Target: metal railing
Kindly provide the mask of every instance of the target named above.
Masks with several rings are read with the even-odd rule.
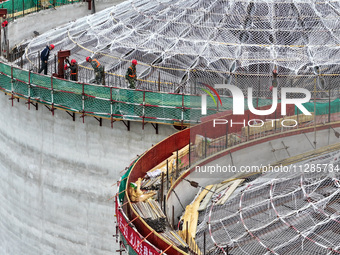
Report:
[[[181,94],[158,93],[144,90],[121,89],[123,88],[74,82],[49,76],[42,75],[0,62],[0,88],[13,97],[20,97],[26,99],[29,103],[36,102],[44,104],[50,107],[53,114],[56,108],[80,114],[84,117],[90,115],[110,119],[112,124],[117,119],[130,120],[144,122],[153,122],[167,124],[188,125],[193,121],[192,117],[195,116],[195,123],[200,117],[200,101],[199,97]],[[192,108],[190,102],[196,102],[196,108]]]
[[[156,66],[152,76],[139,77],[137,84],[138,89],[160,92],[179,93],[198,95],[206,93],[200,88],[205,88],[204,83],[214,87],[215,84],[225,84],[229,82],[223,77],[210,77],[208,72],[198,71],[194,69],[188,71],[190,74],[190,79],[186,79],[182,83],[178,83],[178,79],[158,71]],[[340,91],[338,87],[340,80],[340,74],[317,74],[287,75],[283,74],[276,77],[276,82],[279,93],[283,87],[290,87],[305,88],[312,92],[315,90],[316,98],[332,98],[339,97]],[[255,74],[249,73],[236,73],[229,76],[230,84],[234,85],[241,89],[246,96],[248,87],[253,87],[253,96],[259,98],[272,98],[272,92],[270,88],[272,85],[273,79],[272,75],[265,73],[259,73]],[[125,69],[126,63],[121,63],[115,69],[109,70],[105,67],[105,80],[103,84],[118,87],[127,88],[128,84],[125,78]],[[29,70],[36,71],[39,69],[40,63],[39,51],[35,54],[30,54],[29,60],[24,56],[20,58],[24,49],[25,45],[24,44],[22,49],[18,49],[17,55],[12,55],[9,61],[15,61],[16,64]],[[87,63],[79,65],[79,81],[87,83],[93,78],[94,74],[93,69]],[[58,63],[56,55],[50,57],[48,73],[56,73]],[[216,89],[220,96],[231,96],[229,89]],[[69,78],[68,72],[65,78]]]

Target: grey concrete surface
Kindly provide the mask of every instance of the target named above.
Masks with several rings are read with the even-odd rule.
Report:
[[[176,131],[172,126],[159,126],[159,136],[151,125],[146,125],[143,131],[141,123],[131,123],[131,131],[128,131],[122,122],[115,122],[112,130],[109,120],[104,120],[101,128],[98,121],[91,117],[86,117],[84,125],[77,114],[75,123],[64,111],[57,110],[54,117],[42,104],[37,112],[33,107],[29,110],[23,100],[15,101],[13,108],[6,95],[0,91],[0,243],[0,255],[75,254],[116,254],[117,244],[112,236],[115,232],[114,202],[107,200],[115,194],[117,188],[112,186],[122,174],[121,172],[135,157]],[[11,47],[33,36],[33,30],[41,33],[91,13],[87,8],[87,3],[79,3],[28,15],[9,24],[9,38]],[[118,3],[124,0],[96,0],[96,12]]]
[[[284,159],[314,150],[312,144],[314,140],[314,132],[285,137],[262,143],[239,150],[232,153],[232,158],[229,154],[206,164],[206,166],[223,166],[234,165],[238,169],[242,166],[266,166],[269,164],[273,164]],[[179,198],[172,192],[167,201],[167,213],[168,217],[172,217],[172,205],[175,209],[175,219],[176,225],[178,217],[183,213],[182,207],[179,201],[179,199],[184,207],[192,202],[200,189],[192,187],[187,181],[181,181],[175,189],[175,191]],[[198,172],[193,171],[187,178],[191,181],[195,181],[201,186],[205,187],[208,185],[222,182],[224,180],[231,178],[235,178],[243,173],[225,172],[216,172],[211,174],[206,172]],[[316,133],[317,149],[329,145],[335,144],[340,142],[336,137],[333,131],[329,129],[321,130]],[[282,142],[289,148],[286,151],[282,143]],[[334,128],[339,132],[340,132],[340,128]],[[286,173],[282,172],[282,177],[284,177]],[[273,148],[277,150],[273,153]]]
[[[34,30],[41,34],[49,30],[80,18],[87,15],[91,15],[91,12],[88,8],[88,2],[82,2],[80,3],[76,3],[59,7],[55,9],[51,9],[40,11],[36,13],[33,13],[17,19],[9,23],[8,28],[8,36],[10,48],[12,48],[28,39],[34,38]],[[120,3],[126,0],[96,0],[95,5],[96,13],[104,9]]]
[[[117,244],[112,236],[115,232],[114,202],[107,200],[115,194],[116,188],[111,186],[121,175],[120,171],[124,169],[137,155],[142,153],[156,143],[176,131],[172,126],[159,126],[159,136],[151,125],[146,125],[143,131],[141,123],[131,123],[131,132],[128,131],[122,122],[115,122],[112,130],[109,120],[104,120],[101,128],[98,121],[91,117],[86,117],[84,125],[77,114],[75,123],[66,112],[56,110],[54,118],[48,109],[40,104],[38,112],[33,108],[28,110],[24,100],[15,101],[13,108],[8,96],[1,92],[0,97],[0,233],[0,254],[19,255],[56,254],[60,255],[79,254],[116,254]]]

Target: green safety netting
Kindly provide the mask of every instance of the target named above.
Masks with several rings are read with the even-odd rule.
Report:
[[[124,191],[126,187],[127,179],[134,165],[137,160],[137,158],[129,167],[125,174],[121,177],[121,180],[119,188],[119,197],[118,197],[120,202],[123,203],[125,195],[125,192]]]
[[[329,113],[335,113],[340,112],[340,101],[338,98],[330,102],[317,102],[315,103],[316,115],[324,115]],[[304,103],[303,106],[310,112],[314,112],[314,102],[307,102],[309,103]],[[295,108],[295,113],[301,114],[302,113],[299,109]],[[330,112],[329,110],[330,108]]]
[[[0,87],[4,90],[13,94],[45,104],[50,105],[75,112],[95,115],[99,117],[122,119],[171,124],[177,124],[199,123],[202,116],[201,113],[201,95],[190,95],[133,90],[99,85],[78,83],[30,72],[16,67],[12,67],[4,63],[0,63]],[[210,115],[219,111],[232,110],[233,100],[229,97],[221,97],[222,102],[217,111],[217,107],[212,97],[207,97],[207,114]],[[261,106],[271,104],[271,100],[254,98],[253,102],[254,106]],[[245,109],[247,109],[247,102],[245,99]]]
[[[173,124],[184,123],[182,124],[196,123],[200,122],[201,116],[201,95],[189,95],[133,90],[99,85],[78,83],[30,72],[16,67],[12,67],[4,63],[0,63],[0,87],[7,92],[15,94],[21,97],[37,101],[44,104],[51,105],[67,110],[80,113],[96,115],[100,117],[120,119]],[[207,116],[222,111],[231,110],[233,106],[233,99],[230,97],[221,97],[222,103],[218,108],[211,97],[207,97]],[[340,112],[340,101],[337,99],[331,102],[316,102],[316,114],[321,115],[328,114],[330,108],[332,113]],[[271,105],[271,99],[254,98],[253,103],[254,107],[267,105]],[[304,104],[308,111],[314,112],[314,102]],[[245,109],[248,109],[247,100],[244,101]]]
[[[8,75],[11,75],[11,70],[12,70],[11,66],[1,63],[0,64],[0,72]]]

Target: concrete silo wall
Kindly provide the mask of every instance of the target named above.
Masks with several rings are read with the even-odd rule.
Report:
[[[122,170],[137,156],[153,145],[176,131],[172,126],[159,126],[159,135],[155,135],[155,129],[148,124],[143,131],[141,123],[131,122],[131,132],[120,122],[115,122],[112,130],[109,121],[104,120],[101,128],[98,121],[91,117],[85,117],[85,124],[77,114],[74,123],[66,112],[57,110],[54,117],[42,104],[37,112],[33,106],[29,111],[23,100],[15,100],[13,108],[6,94],[0,93],[0,250],[0,254],[115,254],[115,239],[111,236],[115,233],[113,200],[108,201],[115,191],[111,185],[117,181]]]

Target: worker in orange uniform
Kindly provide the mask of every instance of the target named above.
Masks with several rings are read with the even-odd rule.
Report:
[[[137,60],[132,60],[132,64],[131,65],[128,69],[126,73],[126,75],[125,77],[129,83],[129,88],[134,89],[135,89],[136,86],[135,85],[137,78],[136,70]]]
[[[73,81],[78,81],[78,68],[77,61],[74,59],[72,59],[70,63],[68,59],[66,59],[66,62],[69,64],[65,64],[64,68],[66,71],[69,67],[70,69],[70,79]]]
[[[90,83],[102,84],[102,82],[104,70],[103,66],[101,65],[97,59],[92,59],[91,57],[87,57],[86,60],[88,62],[91,64],[94,70],[95,74],[95,79],[91,80]]]

